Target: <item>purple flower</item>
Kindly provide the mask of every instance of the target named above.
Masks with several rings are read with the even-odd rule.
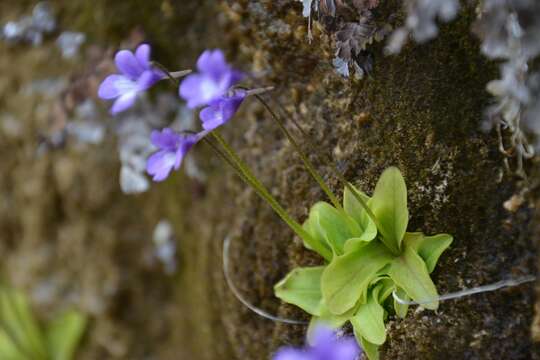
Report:
[[[232,68],[226,61],[222,50],[207,50],[202,53],[197,62],[198,73],[187,76],[182,83],[179,89],[179,96],[186,100],[189,108],[193,108],[204,105],[208,105],[226,94],[231,87],[239,82],[243,77],[242,73]]]
[[[211,102],[206,108],[202,109],[199,115],[202,122],[203,130],[210,131],[228,122],[234,115],[237,111],[246,96],[246,92],[242,90],[237,90],[232,96],[223,96]]]
[[[160,149],[148,158],[147,163],[147,172],[152,176],[154,181],[162,181],[168,177],[173,168],[178,170],[184,157],[194,144],[196,144],[201,138],[201,134],[179,134],[168,128],[164,128],[161,132],[156,130],[151,133],[151,143]]]
[[[150,62],[150,46],[147,44],[138,45],[134,55],[130,50],[122,50],[117,53],[115,57],[116,66],[120,74],[109,75],[101,84],[98,91],[98,96],[103,99],[116,99],[110,111],[114,115],[126,110],[134,104],[138,93],[146,90],[165,77],[164,73],[157,69],[153,68]]]
[[[320,326],[314,330],[313,342],[313,346],[304,350],[288,347],[281,348],[274,356],[273,360],[355,360],[360,353],[360,349],[355,340],[350,337],[337,339],[335,334],[331,329]]]

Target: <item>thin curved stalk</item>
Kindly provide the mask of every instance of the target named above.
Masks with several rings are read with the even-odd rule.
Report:
[[[315,250],[321,254],[326,260],[330,261],[332,257],[332,253],[328,249],[321,246],[316,242],[308,232],[304,230],[302,226],[291,217],[288,213],[269,192],[266,188],[252,173],[248,166],[240,159],[236,153],[220,135],[215,129],[211,133],[224,151],[218,148],[210,140],[206,139],[208,144],[216,151],[221,158],[229,164],[246,183],[252,187],[261,198],[267,202],[278,215],[292,230],[298,236]]]
[[[316,181],[331,201],[332,203],[338,210],[343,211],[343,208],[339,201],[335,195],[330,189],[320,174],[316,170],[313,165],[308,158],[294,138],[286,128],[283,122],[271,108],[262,98],[259,94],[254,94],[255,98],[262,104],[271,115],[273,119],[277,124],[280,129],[285,135],[300,156],[306,168],[310,174]]]
[[[308,135],[301,127],[298,123],[293,117],[289,116],[289,118],[293,124],[301,133],[306,140],[309,146],[309,150],[314,153],[323,158],[323,160],[330,164],[334,169],[333,173],[344,186],[352,193],[355,198],[361,205],[364,209],[369,217],[376,225],[379,230],[383,229],[380,223],[373,212],[368,206],[354,187],[350,185],[343,175],[341,174],[332,160],[327,154],[323,154],[313,143]],[[262,98],[258,100],[274,115],[274,119],[278,118],[277,116],[265,102]],[[286,109],[277,101],[275,101],[283,112],[286,112]],[[281,119],[279,123],[283,123]],[[257,98],[261,98],[258,95]]]

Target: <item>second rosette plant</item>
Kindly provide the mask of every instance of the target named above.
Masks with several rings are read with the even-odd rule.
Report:
[[[303,227],[317,244],[304,243],[307,248],[317,252],[327,261],[324,266],[296,268],[275,286],[275,295],[284,301],[297,306],[313,316],[309,328],[321,323],[337,329],[350,321],[357,339],[371,360],[379,359],[378,349],[386,340],[385,320],[390,312],[400,317],[406,317],[408,306],[399,302],[392,296],[393,291],[401,299],[411,299],[422,304],[427,309],[435,310],[438,306],[438,292],[430,276],[440,256],[453,240],[452,236],[447,234],[427,236],[420,232],[406,232],[409,218],[406,184],[399,170],[393,166],[383,171],[371,198],[351,185],[345,187],[342,210],[324,202],[318,202],[312,207]]]

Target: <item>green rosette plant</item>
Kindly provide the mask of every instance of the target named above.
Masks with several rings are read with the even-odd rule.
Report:
[[[448,234],[427,236],[420,232],[407,232],[409,214],[407,206],[407,191],[405,182],[398,168],[390,167],[382,173],[371,198],[348,183],[344,191],[343,208],[339,209],[325,202],[317,202],[310,210],[308,218],[302,226],[311,236],[310,243],[303,243],[307,248],[320,254],[326,261],[326,265],[294,269],[274,287],[276,296],[286,302],[297,306],[312,315],[310,330],[319,322],[337,329],[350,321],[357,340],[371,360],[379,359],[378,349],[386,340],[385,320],[390,312],[400,317],[406,317],[408,306],[397,302],[391,295],[395,291],[399,298],[421,302],[426,309],[436,310],[438,306],[438,292],[430,276],[442,252],[449,247],[454,237]]]
[[[87,316],[75,310],[69,310],[57,316],[44,326],[40,325],[33,315],[27,298],[20,292],[12,288],[0,284],[0,359],[13,360],[70,360],[75,358],[75,353],[87,325]]]

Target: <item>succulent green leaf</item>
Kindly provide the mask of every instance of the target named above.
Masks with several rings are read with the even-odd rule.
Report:
[[[367,303],[360,305],[357,312],[350,320],[355,332],[370,342],[377,345],[382,345],[386,339],[386,331],[384,321],[384,309],[379,303],[379,293],[382,288],[382,285],[376,285],[369,293]]]
[[[378,181],[371,201],[370,206],[381,227],[379,230],[382,235],[382,240],[387,247],[395,254],[400,253],[401,243],[407,227],[409,215],[407,205],[407,191],[405,182],[399,170],[395,167],[390,167],[384,171]]]
[[[381,304],[391,295],[395,288],[395,284],[393,280],[391,278],[387,277],[382,277],[378,282],[380,289],[378,293],[378,302]]]
[[[429,273],[432,273],[442,253],[449,247],[453,240],[452,235],[446,234],[440,234],[432,236],[426,236],[423,234],[418,232],[416,233],[405,233],[404,240],[405,246],[408,246],[415,250],[425,262]]]
[[[0,354],[2,359],[9,360],[29,360],[29,358],[22,353],[12,339],[4,329],[0,328]]]
[[[364,241],[368,241],[372,240],[376,237],[377,233],[377,228],[374,222],[370,218],[364,208],[353,194],[348,187],[345,187],[344,192],[343,205],[345,212],[355,220],[359,224],[362,229],[363,233],[359,238]],[[358,190],[351,184],[349,184],[364,201],[364,203],[369,205],[370,199],[366,194]]]
[[[0,287],[0,323],[2,328],[19,350],[33,359],[45,359],[47,355],[46,345],[42,334],[37,323],[32,314],[30,306],[25,296],[17,291],[4,286]]]
[[[371,281],[377,276],[377,272],[392,261],[393,257],[386,247],[378,241],[373,241],[361,249],[335,258],[325,269],[322,276],[321,287],[324,301],[331,313],[336,315],[343,314],[354,306],[361,296],[362,293],[366,291]]]
[[[274,290],[276,296],[286,302],[297,306],[312,315],[317,316],[321,316],[322,299],[321,286],[321,278],[324,268],[325,267],[297,268],[293,270],[283,279],[275,285]]]
[[[326,241],[319,224],[318,213],[314,212],[312,207],[308,219],[304,222],[303,226],[304,230],[310,234],[312,243],[307,242],[304,238],[304,246],[308,249],[316,252],[328,261],[331,261],[333,256],[332,250]]]
[[[405,318],[407,314],[409,306],[409,305],[400,303],[396,300],[394,298],[394,309],[396,313],[397,316],[401,318]],[[397,289],[396,287],[396,293],[399,298],[408,301],[410,299],[405,292],[405,291],[398,287]]]
[[[69,360],[74,359],[75,352],[85,330],[87,322],[87,317],[80,312],[72,310],[64,313],[52,321],[47,328],[46,336],[50,357],[53,360]]]
[[[329,204],[324,202],[317,202],[312,208],[310,212],[310,218],[313,214],[315,220],[311,224],[312,228],[318,233],[322,234],[325,241],[332,249],[335,254],[340,255],[344,253],[344,246],[346,241],[351,238],[361,236],[363,232],[359,225],[352,218],[342,211],[341,212]]]
[[[414,300],[420,302],[427,301],[438,297],[437,290],[430,277],[424,260],[410,247],[405,247],[403,254],[399,257],[395,258],[392,262],[388,272],[393,281],[401,288]],[[421,305],[428,309],[435,310],[438,306],[438,300],[433,302]]]
[[[370,240],[366,240],[362,238],[350,238],[345,242],[344,249],[344,253],[348,253],[359,250],[363,247],[369,244]]]
[[[367,356],[369,360],[378,360],[380,359],[379,352],[379,346],[369,342],[369,341],[363,338],[355,333],[355,335],[358,341],[361,343],[362,349]]]

